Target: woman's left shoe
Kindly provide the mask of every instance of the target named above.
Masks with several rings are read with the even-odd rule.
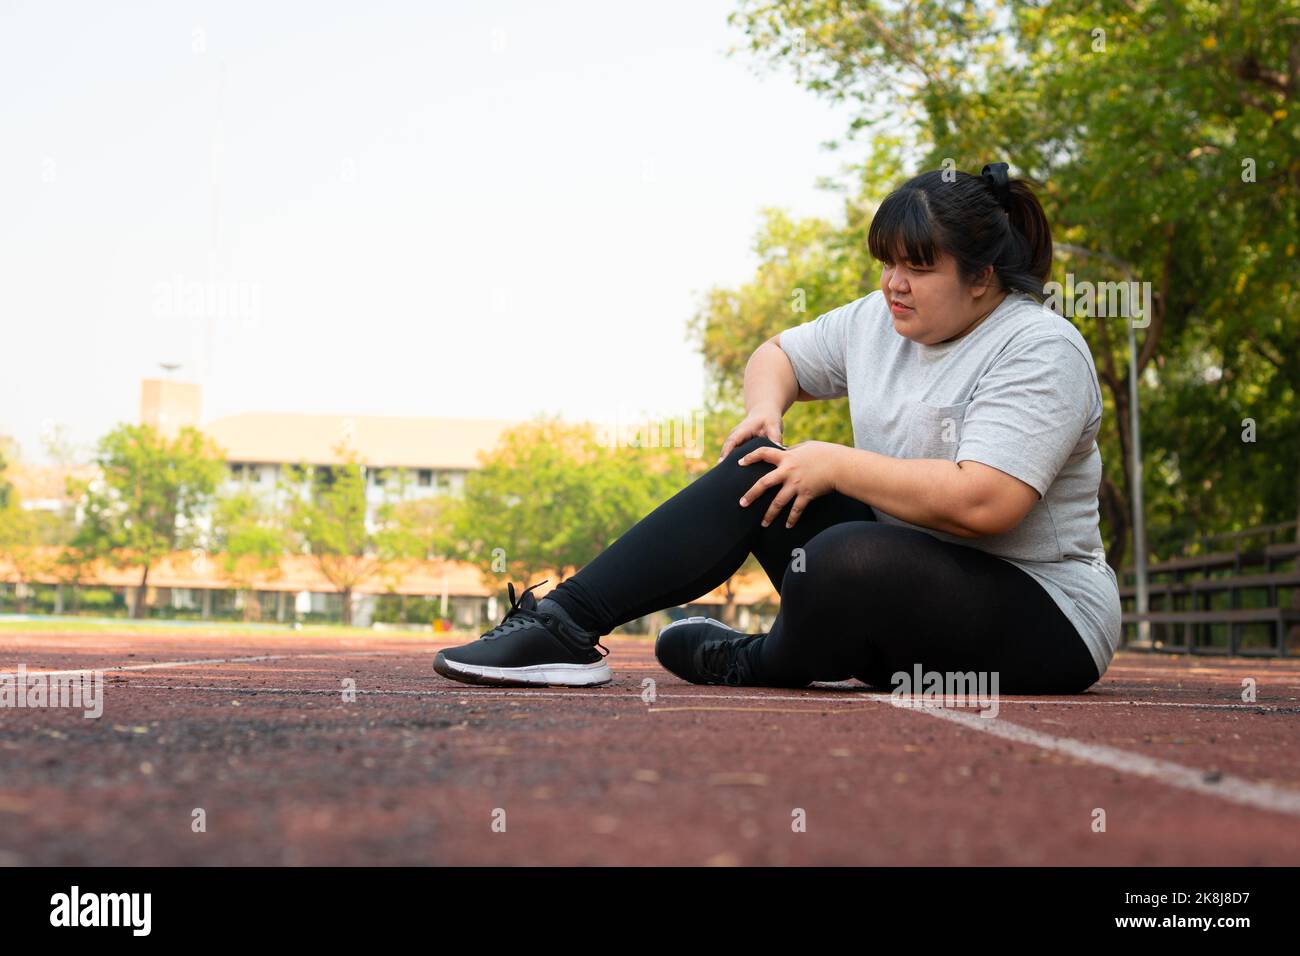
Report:
[[[753,643],[766,634],[747,634],[735,630],[714,619],[706,617],[690,617],[669,624],[660,631],[656,641],[655,654],[661,665],[678,677],[696,684],[723,684],[731,686],[763,686],[757,675],[757,667],[752,657]]]
[[[549,614],[538,610],[538,603],[531,590],[544,582],[524,589],[517,600],[512,582],[507,583],[511,606],[499,624],[471,643],[441,651],[435,657],[433,667],[442,676],[465,683],[498,686],[592,686],[609,683],[613,678],[604,658],[609,653],[592,634],[581,630],[558,614]]]

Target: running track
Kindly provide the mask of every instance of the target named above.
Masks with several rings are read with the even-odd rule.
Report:
[[[465,641],[399,636],[327,638],[275,633],[233,636],[190,630],[154,636],[0,634],[0,670],[104,670],[105,713],[97,720],[68,709],[0,709],[0,865],[586,864],[796,865],[1297,865],[1300,855],[1300,660],[1155,657],[1123,652],[1093,691],[1075,698],[1002,698],[993,720],[968,709],[902,708],[854,681],[796,691],[690,685],[659,668],[649,639],[609,636],[614,684],[588,690],[479,688],[447,682],[430,669],[437,649]],[[1240,701],[1245,677],[1257,681],[1256,703]],[[206,815],[206,833],[191,828],[196,807]],[[355,700],[344,701],[343,681],[355,680]],[[1096,810],[1105,811],[1105,832],[1092,829]]]

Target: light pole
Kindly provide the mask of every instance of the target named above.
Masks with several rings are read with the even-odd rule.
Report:
[[[1130,466],[1133,491],[1132,498],[1135,581],[1136,589],[1136,612],[1144,616],[1149,610],[1148,596],[1147,557],[1144,517],[1143,474],[1140,434],[1140,417],[1138,395],[1138,355],[1133,315],[1127,317],[1130,368],[1129,381],[1130,413],[1132,438],[1130,446]],[[1150,621],[1140,620],[1138,624],[1139,644],[1150,645]]]
[[[1131,294],[1126,312],[1129,353],[1129,397],[1131,436],[1128,465],[1132,487],[1132,520],[1134,552],[1135,588],[1135,610],[1138,615],[1149,613],[1149,597],[1147,569],[1147,552],[1145,531],[1138,389],[1138,356]],[[1106,261],[1116,267],[1123,273],[1127,289],[1131,293],[1135,287],[1132,266],[1115,256],[1069,243],[1055,243],[1054,252]],[[1150,645],[1150,622],[1141,619],[1138,623],[1138,643]]]

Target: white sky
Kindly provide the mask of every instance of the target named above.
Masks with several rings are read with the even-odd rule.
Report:
[[[158,375],[162,360],[183,363],[177,377],[203,384],[203,421],[248,410],[524,418],[543,412],[600,420],[698,408],[703,382],[701,360],[686,341],[686,324],[708,287],[745,282],[757,264],[750,248],[763,205],[839,219],[841,198],[813,186],[850,159],[819,147],[846,132],[848,115],[801,89],[787,73],[758,73],[749,54],[724,55],[745,38],[724,20],[735,4],[721,0],[481,3],[20,3],[0,1],[0,296],[5,358],[0,387],[0,432],[17,436],[26,459],[40,460],[42,430],[63,424],[76,442],[90,443],[117,422],[137,420],[140,379]]]

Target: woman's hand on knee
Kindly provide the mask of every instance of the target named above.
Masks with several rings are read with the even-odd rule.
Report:
[[[759,409],[755,408],[727,437],[718,460],[720,462],[737,446],[754,437],[765,437],[777,444],[782,444],[783,428],[782,415],[777,409]]]
[[[739,458],[738,464],[745,465],[760,461],[772,463],[777,466],[760,478],[739,501],[743,508],[760,498],[771,486],[781,488],[770,504],[762,522],[765,527],[778,516],[788,503],[794,501],[785,527],[793,527],[810,501],[835,490],[835,476],[844,446],[823,442],[812,441],[801,443],[788,449],[760,447]]]

